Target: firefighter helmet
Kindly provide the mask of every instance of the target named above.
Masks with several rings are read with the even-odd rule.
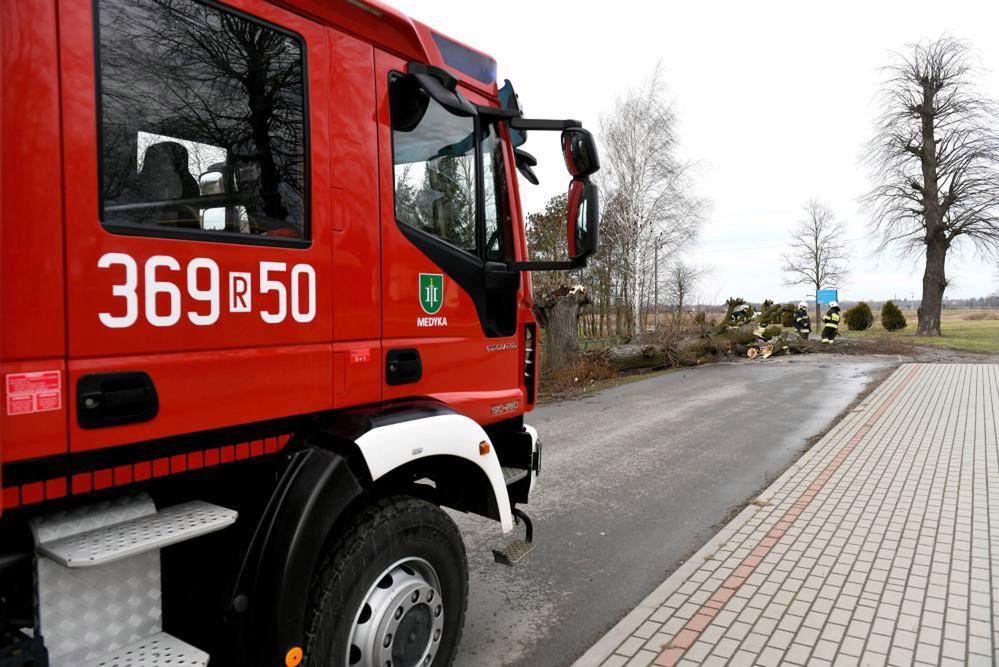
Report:
[[[803,301],[801,301],[800,303],[799,301],[798,307],[801,309],[807,309],[807,302]]]
[[[832,308],[839,308],[839,305],[837,301],[832,301],[829,303],[829,307]]]

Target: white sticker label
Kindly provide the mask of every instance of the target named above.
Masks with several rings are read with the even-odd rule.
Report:
[[[9,374],[5,376],[7,415],[12,416],[59,410],[62,408],[61,371],[49,371]]]

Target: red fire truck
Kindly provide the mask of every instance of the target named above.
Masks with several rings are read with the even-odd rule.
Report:
[[[451,663],[461,635],[469,584],[463,539],[443,507],[495,519],[505,534],[526,523],[527,538],[497,552],[497,561],[518,561],[531,541],[530,521],[521,509],[535,484],[542,449],[523,417],[535,404],[537,381],[530,271],[580,266],[598,244],[597,191],[588,177],[600,167],[592,137],[577,121],[525,119],[509,81],[498,87],[495,60],[377,2],[366,0],[11,0],[0,10],[0,666],[246,665],[403,667]],[[517,175],[536,184],[533,157],[521,148],[530,131],[560,140],[569,176],[566,261],[528,262]]]

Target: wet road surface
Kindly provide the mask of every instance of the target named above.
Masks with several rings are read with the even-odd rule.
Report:
[[[897,364],[895,358],[813,356],[749,363],[721,364],[675,372],[599,392],[584,398],[539,408],[527,420],[539,429],[544,445],[542,475],[526,512],[534,519],[536,548],[521,564],[512,568],[494,564],[491,550],[512,538],[500,534],[495,523],[465,515],[455,516],[466,540],[470,569],[470,601],[457,665],[569,665],[716,532],[719,523],[774,479],[872,383]]]

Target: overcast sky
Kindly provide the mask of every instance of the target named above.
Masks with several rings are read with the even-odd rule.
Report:
[[[509,0],[498,4],[452,0],[389,0],[390,4],[429,25],[496,57],[500,79],[512,79],[528,116],[579,118],[599,135],[600,121],[626,89],[640,85],[660,61],[678,116],[683,156],[697,162],[696,190],[712,202],[699,242],[684,258],[711,271],[701,290],[701,299],[715,303],[733,295],[753,300],[803,298],[807,288],[785,287],[780,256],[804,203],[812,196],[826,201],[846,225],[852,252],[850,281],[841,286],[841,299],[919,298],[923,263],[876,253],[877,243],[867,234],[869,219],[857,199],[869,188],[862,147],[871,134],[881,66],[908,43],[945,34],[971,42],[983,65],[982,90],[999,99],[999,5],[953,0],[947,3],[917,1],[812,3],[792,2],[572,2]],[[533,133],[525,147],[541,160],[540,187],[521,182],[526,212],[540,210],[548,198],[564,190],[568,180],[557,149],[557,137]],[[997,269],[968,248],[948,257],[949,297],[983,296],[997,291]]]

